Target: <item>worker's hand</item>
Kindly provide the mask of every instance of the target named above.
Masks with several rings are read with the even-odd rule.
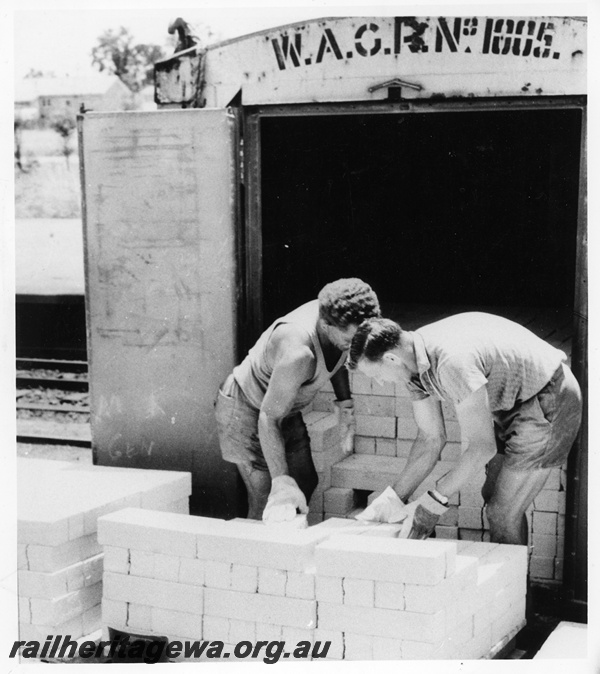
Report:
[[[356,429],[356,421],[354,411],[354,403],[352,399],[340,401],[335,401],[337,419],[339,427],[341,447],[344,454],[348,455],[354,452],[354,440]]]
[[[433,532],[441,516],[448,510],[448,506],[443,505],[436,500],[426,492],[416,500],[407,506],[408,516],[404,521],[402,529],[399,535],[400,538],[405,538],[422,540],[428,538]]]
[[[286,475],[273,478],[271,489],[263,515],[263,521],[266,523],[273,523],[293,520],[295,518],[298,510],[302,515],[308,513],[308,508],[305,496],[299,488],[295,480],[289,476]]]
[[[403,521],[407,515],[406,510],[406,506],[391,487],[387,487],[363,512],[355,516],[357,520],[387,523],[397,523]]]

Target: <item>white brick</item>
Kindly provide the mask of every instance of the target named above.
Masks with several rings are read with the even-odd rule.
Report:
[[[314,601],[285,597],[267,596],[259,594],[253,594],[210,588],[205,588],[204,610],[206,615],[267,623],[273,623],[308,629],[314,628],[316,621],[316,602]]]
[[[205,583],[206,587],[210,587],[226,589],[230,588],[231,578],[231,572],[232,564],[225,562],[206,560],[204,561],[205,569]]]
[[[19,593],[22,596],[52,599],[101,581],[103,565],[103,555],[100,554],[87,560],[82,561],[54,573],[35,572],[24,570],[18,571]]]
[[[282,628],[280,625],[257,622],[256,625],[256,637],[257,641],[276,641],[281,639],[282,632]]]
[[[230,621],[229,640],[233,643],[238,643],[242,641],[246,641],[255,642],[256,638],[256,628],[255,623],[251,621],[231,619]]]
[[[178,581],[183,584],[198,585],[204,585],[205,577],[205,561],[203,560],[184,558],[180,558],[179,575]]]
[[[354,578],[343,578],[344,602],[346,604],[356,606],[363,606],[371,608],[374,606],[375,586],[374,581]]]
[[[474,508],[472,507],[482,508],[484,504],[484,500],[480,490],[466,489],[462,489],[459,493],[460,508],[467,507]]]
[[[402,639],[401,646],[403,659],[408,660],[426,660],[435,659],[435,655],[441,645],[441,641],[434,643],[428,643],[415,641],[406,639]]]
[[[103,596],[102,601],[102,621],[104,625],[113,626],[120,625],[124,627],[127,623],[128,608],[126,600],[113,600]]]
[[[555,557],[532,557],[529,566],[529,574],[531,578],[545,579],[553,579],[554,575],[554,565]]]
[[[435,614],[426,614],[375,608],[369,608],[319,602],[319,628],[345,632],[350,631],[359,634],[389,638],[395,638],[400,635],[409,640],[422,641],[429,643],[439,642],[445,636],[445,611],[440,611]]]
[[[344,637],[345,647],[344,659],[351,661],[373,660],[373,640],[368,636],[360,634],[346,632]]]
[[[287,580],[287,574],[285,570],[266,568],[258,568],[258,591],[262,594],[280,596],[284,596]]]
[[[151,611],[152,627],[152,631],[156,633],[170,635],[176,635],[180,637],[186,637],[192,640],[200,640],[202,637],[202,615],[198,614],[196,615],[173,610],[153,607]]]
[[[372,394],[372,380],[364,375],[355,371],[350,374],[351,385],[351,389],[354,395],[365,394]],[[381,389],[383,387],[377,387]]]
[[[129,574],[129,567],[130,563],[129,558],[129,550],[126,548],[122,548],[106,545],[108,546],[104,546],[104,570],[124,574]]]
[[[447,540],[458,540],[458,527],[454,526],[437,525],[435,528],[436,536],[438,539]]]
[[[329,513],[334,514],[344,515],[354,507],[354,490],[349,488],[331,487],[324,492],[324,510]]]
[[[482,508],[477,508],[464,506],[460,505],[458,512],[458,525],[460,528],[475,529],[483,529]]]
[[[169,502],[159,508],[150,508],[160,510],[164,512],[169,512],[181,514],[189,514],[189,498],[187,497],[185,498]]]
[[[144,605],[135,603],[130,603],[128,606],[127,626],[140,630],[149,631],[153,629],[152,616],[152,607],[148,605]]]
[[[20,622],[25,623],[31,623],[31,614],[30,599],[25,597],[18,597],[18,608],[19,618]]]
[[[315,527],[292,531],[289,527],[261,525],[251,526],[229,522],[221,523],[220,527],[215,526],[212,532],[198,536],[198,558],[216,561],[245,564],[252,566],[301,571],[313,565],[314,546],[327,535]]]
[[[457,527],[459,520],[459,507],[455,505],[449,505],[445,513],[440,517],[439,524],[442,526],[446,526]]]
[[[398,610],[404,610],[405,606],[404,593],[405,585],[401,583],[394,583],[382,581],[377,581],[375,584],[375,607],[380,608],[384,608]]]
[[[328,660],[335,659],[339,660],[343,658],[344,650],[344,634],[340,631],[331,631],[318,628],[314,630],[314,643],[318,653],[322,653],[325,647],[325,642],[330,642],[324,659]]]
[[[398,639],[394,639],[378,637],[373,637],[372,641],[373,655],[373,660],[398,660],[402,659],[401,641]]]
[[[231,568],[231,589],[246,592],[256,592],[258,584],[258,571],[257,567],[237,564],[233,564]]]
[[[127,508],[98,518],[98,539],[101,544],[184,557],[196,558],[196,540],[198,535],[210,531],[219,531],[228,524],[215,518],[198,517],[132,508]]]
[[[203,604],[203,588],[196,586],[169,582],[111,573],[104,573],[104,596],[109,599],[122,600],[129,602],[192,613],[201,613]]]
[[[385,581],[435,584],[451,573],[455,563],[456,545],[450,542],[420,541],[403,539],[353,536],[340,534],[318,545],[315,552],[317,575],[360,578]]]
[[[483,538],[483,532],[480,530],[471,529],[463,528],[459,528],[459,538],[464,541],[481,542]]]
[[[336,418],[334,414],[332,414],[313,422],[307,421],[307,430],[310,438],[311,450],[315,453],[325,452],[330,447],[339,446],[339,432]]]
[[[367,437],[359,435],[355,435],[354,448],[355,453],[360,454],[375,454],[375,437]]]
[[[553,512],[559,513],[559,492],[555,490],[551,490],[548,488],[541,490],[534,500],[534,507],[536,511]]]
[[[29,566],[27,556],[27,544],[17,544],[17,568],[20,570],[28,570]]]
[[[342,577],[330,577],[317,575],[315,581],[315,589],[316,599],[319,601],[341,604],[343,603],[343,594]]]
[[[556,535],[557,531],[557,526],[558,516],[556,513],[552,513],[533,511],[533,532],[537,534]]]
[[[90,635],[102,628],[101,608],[101,604],[97,604],[91,607],[84,612],[82,618],[83,628],[83,635]]]
[[[68,518],[64,518],[52,520],[47,519],[34,520],[24,519],[19,519],[17,523],[17,540],[18,544],[31,544],[47,546],[56,546],[67,542],[69,538]],[[46,513],[46,518],[52,517],[52,512]]]
[[[383,456],[389,456],[393,457],[396,456],[396,440],[388,438],[375,438],[375,454]]]
[[[174,581],[177,582],[179,578],[179,574],[180,558],[168,555],[158,554],[154,554],[154,560],[153,577],[160,580]]]
[[[395,417],[382,417],[356,414],[356,434],[377,437],[392,438],[396,438],[396,428]]]
[[[286,596],[311,600],[315,598],[315,576],[314,572],[300,572],[288,571],[287,574]]]
[[[152,578],[154,570],[154,553],[135,549],[130,551],[130,566],[129,573],[132,575],[141,577]]]
[[[418,429],[417,425],[413,419],[399,418],[397,425],[397,437],[401,439],[413,440],[417,437]]]
[[[214,641],[212,640],[228,642],[229,640],[229,627],[230,623],[229,619],[215,616],[210,616],[205,614],[203,617],[203,639]]]
[[[557,539],[556,535],[535,534],[535,531],[531,538],[532,548],[532,553],[534,557],[551,557],[556,556],[557,548]]]
[[[291,653],[295,649],[296,645],[302,642],[310,642],[311,649],[314,641],[314,629],[307,630],[294,627],[284,626],[282,629],[281,639],[285,641]]]
[[[36,640],[43,644],[48,635],[70,635],[71,639],[77,639],[83,635],[83,617],[80,615],[72,619],[55,626],[45,625],[37,625],[25,623],[19,623],[19,635],[21,640],[30,641]]]
[[[444,607],[465,601],[468,589],[476,586],[478,581],[478,564],[475,558],[457,555],[455,573],[450,577],[433,586],[407,584],[404,589],[405,610],[421,613],[435,613]]]
[[[58,571],[102,552],[102,548],[97,541],[95,535],[91,534],[72,541],[68,541],[57,546],[31,545],[27,546],[27,554],[29,565],[29,570],[34,571],[48,572],[50,573]]]
[[[31,612],[31,623],[41,625],[56,625],[80,615],[93,605],[100,603],[102,595],[102,583],[95,584],[66,594],[54,599],[32,598],[30,602]]]
[[[391,417],[395,416],[396,404],[395,397],[391,396],[369,395],[359,394],[354,396],[355,410],[357,414],[378,416],[385,417]]]

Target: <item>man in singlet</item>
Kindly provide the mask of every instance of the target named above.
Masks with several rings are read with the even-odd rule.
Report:
[[[308,513],[308,503],[318,481],[311,454],[309,437],[302,416],[302,410],[308,406],[329,379],[336,397],[343,448],[346,453],[352,452],[355,425],[348,373],[345,364],[352,338],[363,319],[380,316],[378,299],[371,287],[359,279],[351,278],[332,282],[322,289],[317,299],[307,303],[274,322],[261,336],[241,364],[237,366],[221,387],[215,403],[215,411],[221,451],[225,460],[236,464],[247,489],[249,505],[248,518],[274,522],[293,519],[297,512]]]

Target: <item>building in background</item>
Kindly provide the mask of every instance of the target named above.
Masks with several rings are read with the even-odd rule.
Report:
[[[55,116],[71,112],[76,115],[82,105],[88,110],[101,111],[122,111],[135,107],[133,93],[117,76],[94,74],[86,77],[44,77],[24,79],[16,83],[15,100],[15,115],[24,120],[45,122]]]

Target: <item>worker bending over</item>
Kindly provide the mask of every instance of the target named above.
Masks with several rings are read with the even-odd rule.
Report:
[[[308,513],[308,503],[318,481],[311,453],[309,437],[301,412],[307,407],[329,379],[333,387],[340,424],[341,440],[345,453],[352,452],[355,424],[348,374],[345,364],[352,338],[362,320],[381,315],[378,300],[371,287],[359,279],[351,278],[336,281],[325,286],[315,300],[309,302],[274,322],[261,336],[241,364],[234,369],[219,390],[215,408],[221,451],[224,459],[237,465],[248,492],[249,508],[248,517],[269,522],[294,519],[296,512]]]
[[[412,521],[408,538],[427,538],[447,508],[450,496],[477,480],[485,468],[486,479],[482,490],[493,543],[527,544],[526,510],[543,487],[552,469],[564,463],[576,437],[580,425],[582,408],[580,388],[566,362],[566,355],[518,324],[495,315],[473,312],[451,316],[411,332],[403,331],[399,325],[388,319],[371,319],[362,324],[353,339],[349,365],[380,382],[401,382],[408,388],[418,429],[405,469],[393,486],[381,495],[364,511],[362,518],[380,521],[400,521],[409,510]],[[426,493],[405,508],[404,504],[433,469],[446,442],[441,400],[454,404],[462,436],[462,453],[457,465],[436,482],[436,488]]]

